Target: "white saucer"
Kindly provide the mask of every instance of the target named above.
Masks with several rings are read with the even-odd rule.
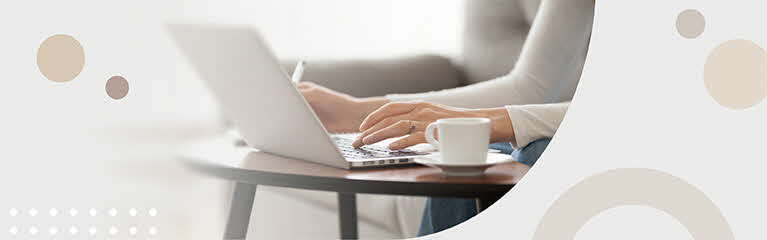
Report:
[[[443,174],[447,176],[469,177],[482,176],[486,169],[494,165],[514,161],[513,157],[510,155],[498,153],[488,153],[487,158],[485,162],[465,163],[446,163],[442,162],[441,157],[438,152],[430,155],[416,157],[414,160],[417,163],[441,169]]]

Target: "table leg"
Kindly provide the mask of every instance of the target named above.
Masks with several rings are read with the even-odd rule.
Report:
[[[339,222],[340,230],[340,239],[358,239],[358,223],[357,218],[356,195],[353,193],[343,193],[339,192],[338,195]]]
[[[223,240],[242,240],[246,239],[247,232],[254,200],[257,185],[237,182],[234,186],[230,205],[229,214],[225,228]]]
[[[491,194],[487,195],[484,195],[477,198],[476,199],[476,205],[477,211],[478,213],[483,211],[493,204],[503,196],[505,194],[499,194],[501,195],[495,194]]]

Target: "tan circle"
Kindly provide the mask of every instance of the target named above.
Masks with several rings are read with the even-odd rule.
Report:
[[[721,105],[728,108],[737,110],[744,109],[754,106],[767,97],[767,52],[754,42],[746,40],[731,40],[721,44],[715,48],[709,56],[704,67],[704,82],[710,96]]]
[[[54,35],[45,40],[40,46],[37,53],[37,64],[40,71],[45,77],[54,82],[67,82],[72,80],[79,75],[83,68],[85,63],[85,54],[82,45],[74,37],[67,35]]]
[[[113,99],[118,100],[124,98],[128,94],[129,90],[129,83],[124,77],[120,76],[112,76],[106,83],[105,88],[107,95]]]
[[[698,37],[704,32],[706,24],[705,17],[698,11],[693,9],[689,9],[680,13],[677,18],[676,25],[677,30],[680,35],[684,37],[689,39],[693,39]]]
[[[574,239],[577,233],[589,220],[605,210],[626,205],[642,205],[655,208],[665,212],[674,217],[685,226],[694,239],[713,240],[734,239],[734,235],[728,223],[717,206],[700,190],[681,179],[656,170],[637,168],[611,170],[585,179],[569,189],[558,198],[547,211],[539,224],[534,236],[535,240],[562,239]]]

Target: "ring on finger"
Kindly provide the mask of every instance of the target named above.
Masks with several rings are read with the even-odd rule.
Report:
[[[416,125],[414,121],[410,121],[410,124],[407,135],[414,133],[416,129]]]

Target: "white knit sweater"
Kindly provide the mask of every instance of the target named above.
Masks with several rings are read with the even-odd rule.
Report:
[[[594,7],[594,0],[543,0],[519,59],[512,71],[505,76],[460,88],[417,94],[394,94],[386,96],[393,101],[422,100],[456,107],[481,108],[505,106],[511,118],[516,137],[512,144],[518,148],[523,147],[531,142],[541,138],[553,136],[564,116],[578,84],[588,48],[593,23]]]

